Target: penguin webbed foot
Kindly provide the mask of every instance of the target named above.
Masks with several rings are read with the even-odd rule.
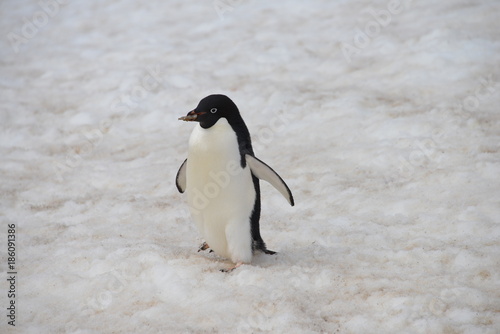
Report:
[[[208,244],[205,242],[203,242],[200,246],[198,250],[198,252],[203,251],[204,251],[210,248]],[[214,250],[210,249],[209,253],[212,253],[213,251]]]
[[[244,263],[241,262],[239,262],[235,264],[235,266],[225,269],[221,269],[219,270],[220,272],[229,273],[233,271]]]
[[[271,255],[277,254],[277,252],[267,249],[266,245],[262,240],[256,241],[258,240],[254,240],[253,243],[252,248],[253,246],[253,251],[258,250],[266,254]]]

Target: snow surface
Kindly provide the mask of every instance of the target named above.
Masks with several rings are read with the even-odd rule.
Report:
[[[414,1],[329,1],[325,0],[272,2],[256,1],[107,1],[5,0],[0,2],[1,200],[2,308],[7,307],[6,254],[7,222],[17,225],[17,320],[15,330],[2,315],[0,331],[16,333],[500,333],[500,135],[499,2],[494,0]],[[174,176],[186,155],[192,124],[176,121],[210,93],[225,93],[237,103],[252,134],[257,156],[275,169],[289,183],[297,204],[292,209],[270,185],[263,184],[262,234],[270,249],[280,252],[275,256],[257,255],[252,265],[244,265],[228,275],[218,271],[231,263],[196,249],[202,242],[188,213],[186,198],[175,190]]]

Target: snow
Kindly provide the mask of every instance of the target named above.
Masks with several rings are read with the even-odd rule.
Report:
[[[17,328],[8,325],[5,315],[0,324],[2,332],[55,333],[500,333],[500,134],[499,3],[495,1],[336,1],[316,0],[305,2],[209,1],[186,4],[180,1],[117,1],[9,0],[0,2],[0,121],[1,189],[2,307],[7,307],[6,254],[7,224],[16,224],[17,270]],[[296,206],[292,208],[271,185],[262,184],[263,208],[260,231],[270,249],[280,252],[275,256],[257,255],[252,263],[227,274],[218,271],[231,263],[212,254],[196,252],[201,240],[189,215],[186,200],[175,188],[175,173],[187,154],[187,143],[193,124],[176,121],[210,93],[225,93],[237,103],[253,136],[255,155],[273,167],[285,180],[294,194]],[[385,15],[376,21],[370,11]]]

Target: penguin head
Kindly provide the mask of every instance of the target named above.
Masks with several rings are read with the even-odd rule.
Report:
[[[231,99],[224,95],[217,94],[215,95],[210,95],[202,99],[194,110],[190,111],[187,115],[179,118],[179,120],[190,121],[195,121],[199,122],[201,127],[206,129],[212,127],[221,118],[226,118],[229,123],[239,122],[243,121],[237,107]]]

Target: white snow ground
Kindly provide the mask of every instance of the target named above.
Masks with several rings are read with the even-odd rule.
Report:
[[[1,211],[1,332],[28,333],[500,333],[500,132],[499,1],[430,1],[355,1],[293,1],[266,3],[262,1],[107,1],[5,0],[0,3]],[[175,188],[174,177],[187,152],[187,140],[194,124],[176,121],[210,93],[226,93],[237,103],[253,136],[255,153],[280,173],[295,194],[296,206],[292,208],[270,185],[263,185],[262,234],[270,249],[280,252],[277,256],[257,255],[254,262],[228,274],[217,271],[230,263],[215,256],[196,252],[201,240],[189,216],[185,199]],[[16,224],[16,328],[7,325],[7,224]],[[385,11],[377,20],[371,13]]]

